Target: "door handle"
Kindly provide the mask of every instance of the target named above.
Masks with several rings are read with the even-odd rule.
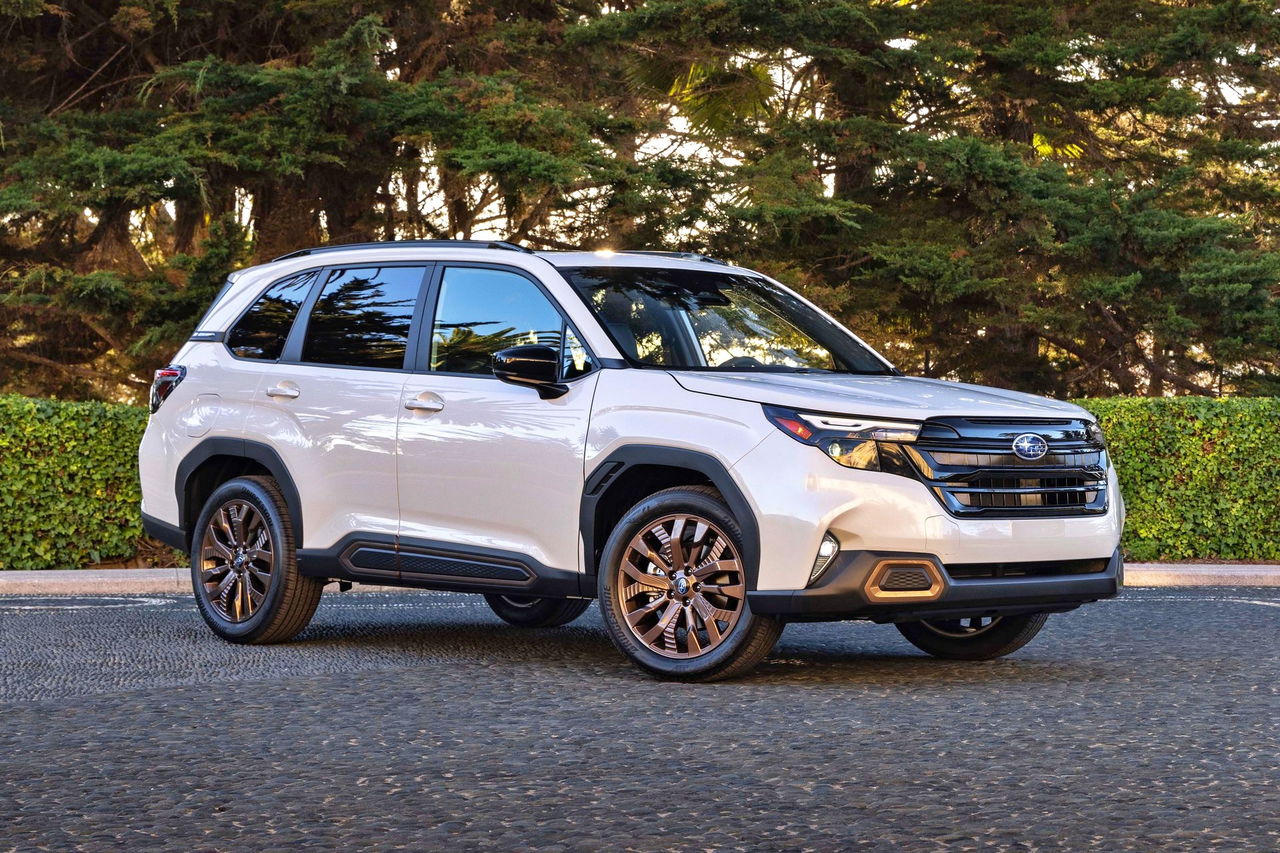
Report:
[[[404,404],[405,409],[415,411],[431,412],[432,413],[441,411],[444,407],[444,402],[438,398],[433,398],[423,399],[414,397],[406,400]]]
[[[299,389],[293,387],[283,386],[275,386],[277,387],[268,388],[265,392],[268,397],[297,398],[300,394]]]

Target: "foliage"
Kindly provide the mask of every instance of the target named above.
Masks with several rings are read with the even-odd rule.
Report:
[[[1280,491],[1280,446],[1275,441],[1280,412],[1280,398],[1175,399],[1112,398],[1082,402],[1099,418],[1118,472],[1128,511],[1124,548],[1131,560],[1218,558],[1232,560],[1280,561],[1280,510],[1274,498]],[[0,395],[0,528],[7,532],[0,544],[0,569],[72,568],[96,561],[130,557],[141,533],[136,452],[146,420],[146,410],[131,406],[32,399]]]
[[[131,556],[142,532],[139,512],[140,494],[137,471],[137,449],[146,421],[146,411],[137,407],[89,402],[65,402],[0,395],[0,531],[0,569],[78,568],[86,563]]]
[[[1125,545],[1131,560],[1212,558],[1280,562],[1280,506],[1275,497],[1280,488],[1280,447],[1276,440],[1280,414],[1280,398],[1265,398],[1212,400],[1192,398],[1160,399],[1115,398],[1083,401],[1083,405],[1098,417],[1117,468],[1128,511]]]
[[[507,238],[543,248],[660,248],[706,251],[758,267],[806,290],[909,372],[1070,396],[1277,394],[1280,369],[1280,19],[1271,0],[952,0],[910,3],[875,0],[495,0],[334,3],[329,0],[57,0],[0,2],[6,37],[0,47],[0,389],[68,397],[141,400],[149,373],[186,336],[227,270],[318,242],[421,237]]]

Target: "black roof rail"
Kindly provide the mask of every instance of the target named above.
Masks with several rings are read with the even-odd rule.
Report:
[[[647,255],[651,256],[666,257],[730,266],[729,262],[692,252],[653,250],[619,250],[617,254]]]
[[[514,243],[502,241],[462,240],[438,239],[424,239],[420,240],[395,240],[338,244],[331,244],[299,250],[272,259],[271,263],[283,260],[307,256],[319,253],[356,249],[394,247],[473,248],[496,249],[514,251],[530,254],[535,254],[532,250]]]

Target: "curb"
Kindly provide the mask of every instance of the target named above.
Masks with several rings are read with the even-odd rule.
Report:
[[[0,571],[0,595],[96,595],[141,594],[191,595],[189,568],[170,568],[163,569],[16,571]],[[1145,564],[1136,563],[1125,566],[1125,584],[1131,587],[1207,587],[1230,586],[1280,587],[1280,565]],[[416,590],[358,584],[354,589],[369,592],[412,592]]]

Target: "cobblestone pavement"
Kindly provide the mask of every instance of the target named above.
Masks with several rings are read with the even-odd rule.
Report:
[[[1280,590],[1128,590],[1123,598],[1054,617],[1034,643],[1011,658],[986,664],[954,664],[921,657],[890,627],[856,623],[789,626],[773,657],[754,676],[736,682],[694,686],[654,682],[631,669],[609,645],[594,608],[568,629],[524,631],[500,624],[479,598],[441,594],[327,595],[311,628],[295,644],[236,648],[209,635],[188,599],[161,598],[0,598],[0,849],[394,849],[770,849],[1277,850],[1280,840]]]

